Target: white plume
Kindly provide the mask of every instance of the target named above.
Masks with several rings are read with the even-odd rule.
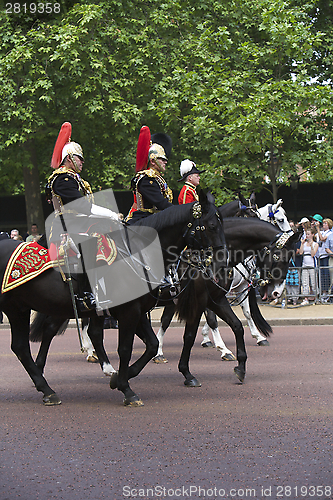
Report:
[[[196,164],[192,161],[188,159],[186,159],[182,161],[180,165],[180,174],[182,178],[186,173],[191,171],[192,168],[196,166]]]

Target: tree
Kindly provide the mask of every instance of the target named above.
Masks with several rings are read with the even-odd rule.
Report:
[[[331,91],[330,86],[311,81],[310,77],[317,51],[322,41],[320,32],[311,33],[312,24],[306,8],[294,7],[280,0],[260,0],[256,2],[247,1],[237,4],[232,1],[218,5],[211,1],[211,17],[195,29],[189,48],[192,56],[188,65],[188,52],[179,62],[177,68],[163,79],[159,85],[161,92],[156,96],[154,105],[161,120],[169,126],[179,127],[181,140],[186,152],[202,159],[200,166],[205,168],[207,173],[205,179],[208,185],[213,188],[221,201],[225,201],[228,193],[240,187],[250,190],[262,184],[265,174],[270,178],[274,200],[276,200],[279,181],[285,182],[296,169],[297,164],[309,170],[314,178],[327,178],[328,166],[332,161],[331,133],[329,128]],[[326,140],[318,141],[319,137]]]

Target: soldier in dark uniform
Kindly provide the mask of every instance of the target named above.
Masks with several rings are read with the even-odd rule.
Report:
[[[168,186],[163,176],[171,149],[171,138],[165,134],[154,134],[151,138],[153,142],[150,146],[148,152],[148,168],[138,171],[132,180],[131,185],[134,195],[135,201],[129,214],[126,219],[129,224],[133,224],[140,219],[172,206],[173,195],[171,190]]]
[[[79,253],[73,240],[78,233],[86,233],[91,225],[98,224],[98,216],[106,221],[112,220],[118,221],[118,214],[108,209],[94,204],[91,187],[80,175],[83,167],[84,160],[82,148],[78,143],[70,141],[71,129],[71,123],[65,122],[62,127],[55,146],[51,162],[54,171],[49,178],[46,188],[47,196],[54,206],[54,217],[49,241],[60,243],[63,234],[69,234],[70,250],[75,253]],[[78,277],[80,295],[77,299],[80,308],[84,310],[93,306],[95,302],[93,294],[82,290],[84,285],[85,277],[79,272]],[[84,242],[92,247],[96,245],[95,238],[91,238]],[[89,254],[96,257],[96,253],[92,250]]]

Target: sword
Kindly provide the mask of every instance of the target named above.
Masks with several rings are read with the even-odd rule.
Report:
[[[75,319],[78,333],[79,341],[81,352],[84,352],[82,337],[79,321],[78,311],[76,305],[74,292],[72,280],[69,264],[67,252],[67,246],[70,245],[69,237],[63,216],[60,212],[59,216],[65,233],[66,240],[63,245],[65,266],[67,271],[68,276],[67,280],[69,287]]]

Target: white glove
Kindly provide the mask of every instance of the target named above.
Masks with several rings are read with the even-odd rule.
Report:
[[[93,204],[92,203],[91,210],[91,214],[93,215],[106,217],[118,221],[118,214],[117,214],[109,209]]]

